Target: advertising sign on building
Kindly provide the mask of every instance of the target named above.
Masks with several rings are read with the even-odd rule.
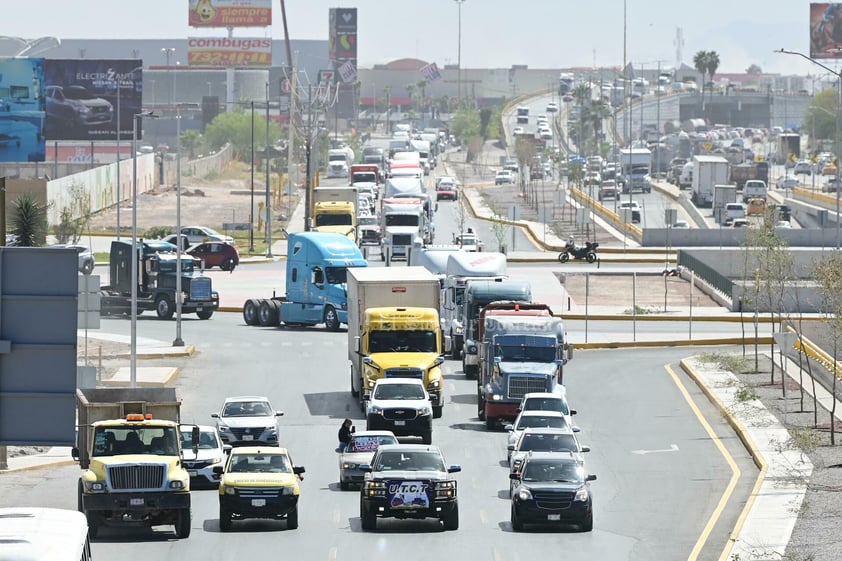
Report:
[[[215,38],[193,37],[188,39],[188,64],[192,66],[271,66],[272,58],[272,46],[270,38]]]
[[[350,60],[343,63],[338,69],[339,75],[343,83],[347,83],[351,82],[355,80],[357,76],[357,70],[355,64]]]
[[[358,16],[356,8],[330,8],[329,13],[329,58],[332,66],[341,80],[337,98],[336,115],[341,118],[353,118],[356,113],[356,93],[351,83],[357,78],[357,45]]]
[[[0,59],[0,162],[35,161],[45,161],[45,120],[44,59],[14,58],[16,59]]]
[[[263,27],[271,25],[272,21],[271,0],[189,0],[189,25],[193,27]]]
[[[142,113],[142,61],[138,59],[112,60],[92,60],[50,59],[45,62],[46,134],[48,140],[116,140],[118,123],[120,127],[120,139],[131,140],[133,135],[133,115]]]
[[[433,82],[441,78],[441,74],[435,62],[433,62],[421,68],[420,72],[425,79],[427,83]]]
[[[842,3],[811,3],[809,16],[810,26],[810,57],[817,59],[835,59],[842,58]]]

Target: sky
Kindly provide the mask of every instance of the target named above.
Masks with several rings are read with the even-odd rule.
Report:
[[[715,50],[721,58],[719,72],[742,72],[751,64],[759,64],[764,71],[788,74],[816,74],[824,71],[795,56],[772,53],[775,48],[809,52],[809,2],[792,1],[728,0],[603,0],[598,2],[575,0],[466,0],[461,4],[462,68],[507,68],[514,64],[525,64],[532,68],[622,66],[625,28],[627,60],[650,67],[675,65],[677,28],[683,29],[683,61],[692,66],[693,54],[700,50]],[[457,63],[459,6],[455,0],[285,0],[291,39],[328,39],[328,10],[332,7],[356,7],[358,11],[358,55],[360,68],[407,57],[418,58],[441,65]],[[189,36],[224,36],[225,30],[196,30],[187,25],[188,0],[81,0],[30,0],[17,4],[0,22],[0,34],[28,38],[51,36],[62,38],[181,38]],[[243,28],[235,30],[234,36],[284,38],[279,0],[272,0],[273,22],[271,28]]]

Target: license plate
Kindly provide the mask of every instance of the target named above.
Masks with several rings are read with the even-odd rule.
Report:
[[[246,441],[253,441],[253,435],[243,435],[243,440]]]
[[[262,507],[266,505],[266,500],[264,499],[253,499],[252,498],[251,503],[253,507]]]
[[[559,521],[560,519],[560,514],[548,514],[548,520],[553,521]]]
[[[196,477],[198,474],[197,470],[188,470],[188,475],[191,477]]]
[[[144,498],[130,498],[130,506],[143,506],[144,504]]]
[[[393,422],[395,426],[405,426],[406,422],[405,420],[397,420]]]
[[[199,312],[203,311],[203,308],[200,306],[196,308],[196,311]]]

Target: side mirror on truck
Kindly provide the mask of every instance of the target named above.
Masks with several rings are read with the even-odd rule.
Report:
[[[354,336],[354,352],[358,354],[361,352],[361,337],[359,336]]]

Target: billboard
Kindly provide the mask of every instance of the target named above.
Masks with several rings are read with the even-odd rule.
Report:
[[[357,43],[358,13],[356,8],[330,8],[329,13],[329,58],[333,69],[340,80],[336,111],[337,117],[353,119],[356,115],[356,93],[352,83],[357,78]]]
[[[133,115],[142,113],[142,61],[138,59],[104,60],[70,59],[48,59],[45,64],[46,132],[48,140],[116,140],[118,123],[120,127],[120,140],[131,140],[133,135]]]
[[[829,59],[842,58],[842,3],[810,3],[810,57],[817,59]]]
[[[188,64],[194,66],[271,66],[272,58],[272,47],[271,38],[216,38],[192,37],[188,40]]]
[[[193,27],[263,27],[271,25],[272,21],[271,14],[271,0],[189,0],[189,25]]]
[[[0,162],[14,162],[25,161],[36,162],[45,160],[45,118],[44,59],[14,58],[16,59],[0,59]]]

